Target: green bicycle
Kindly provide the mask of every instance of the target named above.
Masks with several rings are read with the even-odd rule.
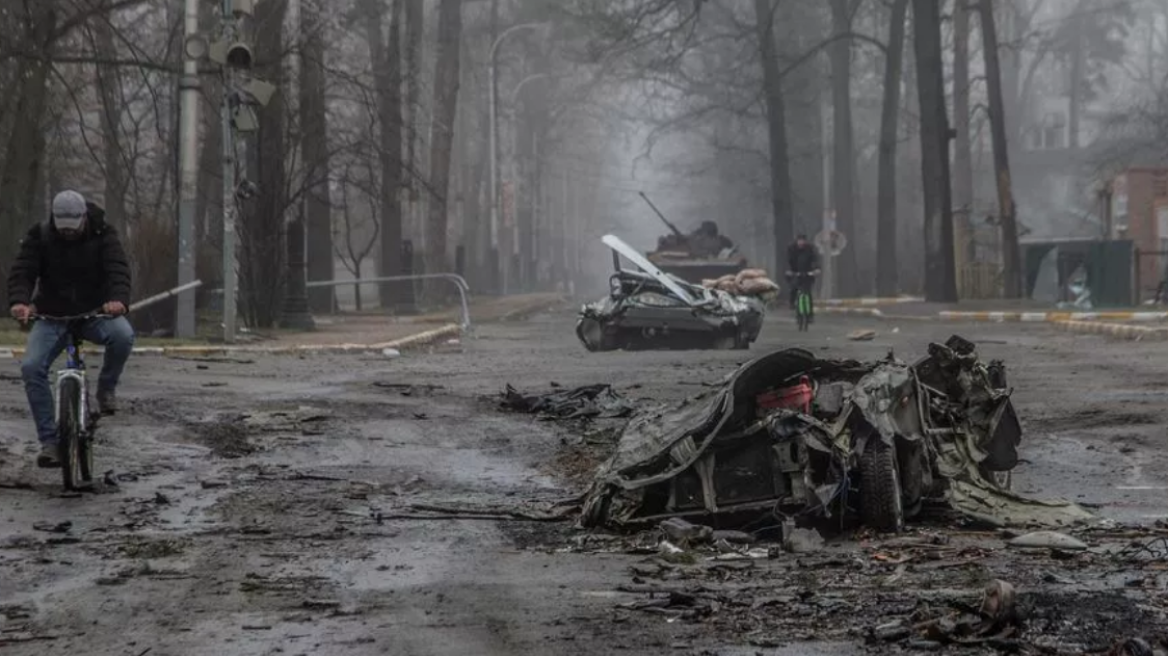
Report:
[[[797,286],[797,293],[795,306],[797,323],[799,332],[807,332],[813,317],[813,301],[811,293],[811,287],[815,277],[814,273],[803,272],[794,274],[794,282]]]

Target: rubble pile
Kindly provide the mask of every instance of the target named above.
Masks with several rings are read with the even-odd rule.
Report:
[[[629,416],[634,410],[633,404],[620,395],[607,384],[599,384],[570,389],[560,389],[544,394],[522,394],[511,385],[507,385],[500,401],[501,408],[505,410],[536,415],[545,420],[563,420],[593,418],[619,418]]]
[[[827,522],[841,526],[858,522],[878,530],[898,531],[927,504],[943,505],[972,522],[993,526],[1062,526],[1091,519],[1090,513],[1070,503],[1034,501],[1011,493],[1010,471],[1017,465],[1021,426],[1012,405],[1002,362],[981,363],[973,344],[956,335],[943,344],[930,344],[927,356],[911,366],[893,357],[870,363],[821,359],[802,349],[779,350],[742,366],[722,388],[670,408],[644,412],[630,420],[612,457],[600,468],[583,507],[582,526],[633,530],[675,517],[723,528],[747,528],[776,523],[776,518],[797,517],[803,523]]]

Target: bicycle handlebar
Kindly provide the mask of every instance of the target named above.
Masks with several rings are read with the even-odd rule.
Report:
[[[111,318],[116,315],[105,313],[99,309],[88,313],[66,316],[55,316],[39,314],[33,314],[28,316],[28,321],[48,320],[50,321],[69,322],[86,320],[96,318]]]

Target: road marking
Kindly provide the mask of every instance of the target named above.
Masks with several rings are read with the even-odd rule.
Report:
[[[1168,486],[1129,485],[1116,486],[1116,490],[1143,491],[1150,491],[1154,490],[1158,491],[1163,490],[1168,490]]]

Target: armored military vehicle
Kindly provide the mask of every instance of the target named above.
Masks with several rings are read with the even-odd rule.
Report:
[[[683,233],[661,213],[643,191],[640,195],[669,229],[670,233],[659,238],[656,250],[646,254],[647,259],[664,272],[674,275],[691,284],[700,285],[703,280],[717,279],[729,274],[733,275],[747,268],[747,259],[726,236],[720,234],[714,221],[705,221],[690,234]]]

